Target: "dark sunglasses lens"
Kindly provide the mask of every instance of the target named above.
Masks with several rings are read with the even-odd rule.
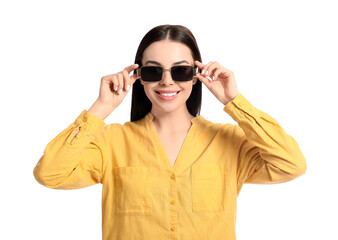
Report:
[[[141,77],[143,81],[147,81],[151,82],[156,81],[160,81],[162,77],[162,68],[158,66],[145,66],[141,68]]]
[[[192,80],[193,76],[193,67],[189,66],[174,66],[171,71],[173,80],[178,81],[187,81]]]

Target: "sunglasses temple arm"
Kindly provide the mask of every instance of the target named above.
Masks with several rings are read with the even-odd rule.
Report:
[[[196,76],[198,72],[199,68],[197,67],[196,67],[193,72],[194,72],[193,76]]]
[[[139,79],[140,77],[141,70],[140,72],[141,69],[139,67],[137,70],[136,68],[136,72],[137,76],[136,74],[137,78],[135,79]]]

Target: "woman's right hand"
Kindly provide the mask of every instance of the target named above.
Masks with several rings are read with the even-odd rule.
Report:
[[[138,68],[138,64],[134,64],[127,67],[122,71],[115,74],[108,75],[101,78],[101,83],[99,96],[97,102],[105,106],[111,107],[112,109],[116,109],[120,104],[128,92],[128,91],[135,82],[137,77],[136,74],[129,76],[130,72]]]

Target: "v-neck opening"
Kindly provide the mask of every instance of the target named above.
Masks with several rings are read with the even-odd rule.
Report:
[[[153,142],[158,149],[157,150],[159,151],[161,158],[165,159],[166,164],[169,168],[171,172],[175,172],[175,171],[182,160],[181,159],[183,158],[187,148],[189,147],[188,145],[190,144],[197,124],[198,124],[200,119],[200,115],[191,119],[191,123],[192,123],[184,139],[183,143],[181,147],[174,163],[174,165],[172,165],[166,152],[164,146],[162,142],[155,126],[153,122],[154,115],[150,112],[145,116],[148,126],[148,130],[150,131]]]

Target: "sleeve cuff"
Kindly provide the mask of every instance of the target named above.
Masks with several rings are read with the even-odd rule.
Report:
[[[88,131],[94,135],[95,135],[101,131],[105,125],[105,123],[102,119],[91,113],[86,110],[83,110],[79,116],[76,119],[74,123],[77,126],[81,126],[81,129],[84,131]]]
[[[252,116],[253,114],[254,108],[252,104],[240,93],[236,96],[236,97],[225,105],[223,109],[226,112],[236,121],[238,122],[239,118],[245,113],[246,113]]]

